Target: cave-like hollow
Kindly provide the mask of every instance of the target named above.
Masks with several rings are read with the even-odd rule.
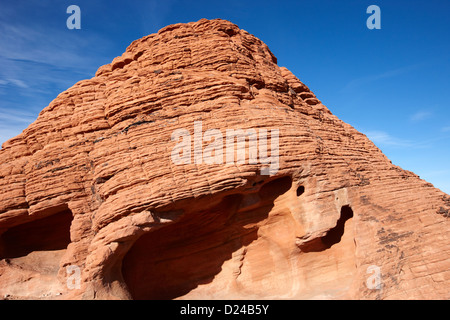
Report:
[[[70,242],[70,228],[73,217],[71,211],[66,204],[52,210],[55,212],[43,218],[30,221],[10,228],[1,235],[0,239],[2,246],[2,250],[0,253],[0,259],[12,259],[25,256],[33,252],[48,251],[65,250]]]
[[[352,208],[348,205],[341,206],[340,216],[335,226],[329,230],[327,232],[324,236],[315,239],[301,246],[301,250],[306,253],[311,252],[320,252],[326,250],[330,248],[334,245],[339,243],[344,235],[345,227],[346,223],[353,218],[353,212]]]
[[[207,209],[195,208],[185,215],[178,221],[165,227],[150,232],[140,237],[126,254],[122,261],[122,272],[123,278],[133,299],[140,300],[161,300],[174,299],[185,295],[200,285],[210,283],[221,270],[223,263],[231,258],[232,253],[258,239],[258,230],[257,223],[267,218],[276,198],[290,189],[292,185],[292,177],[286,176],[267,182],[258,190],[253,193],[232,194],[224,197],[220,203]]]

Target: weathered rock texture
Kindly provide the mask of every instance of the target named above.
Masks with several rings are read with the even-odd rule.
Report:
[[[10,299],[217,299],[239,298],[256,299],[450,299],[449,223],[450,197],[417,176],[392,164],[368,138],[337,118],[288,69],[277,66],[277,60],[265,44],[255,37],[226,20],[203,20],[193,23],[172,25],[132,43],[124,54],[98,70],[94,78],[80,82],[58,96],[22,134],[4,143],[0,153],[0,297]],[[203,129],[279,129],[279,171],[271,176],[260,175],[261,164],[196,164],[174,165],[170,153],[177,142],[170,139],[176,129],[184,128],[193,134],[194,121],[202,121]],[[76,274],[67,273],[69,265],[80,267],[80,289],[68,284]],[[381,287],[374,287],[378,269]]]

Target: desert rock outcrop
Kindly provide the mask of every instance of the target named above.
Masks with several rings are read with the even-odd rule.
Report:
[[[99,69],[92,79],[81,81],[56,97],[23,133],[4,143],[0,153],[0,298],[11,299],[377,299],[448,299],[450,282],[449,233],[450,197],[416,175],[394,165],[367,137],[333,115],[302,82],[287,69],[277,65],[277,59],[262,41],[228,21],[203,19],[197,22],[171,25],[132,43],[123,55]],[[201,161],[191,160],[200,155],[194,149],[186,163],[177,164],[173,162],[174,132],[181,129],[195,137],[195,123],[201,123],[201,135],[207,131],[224,134],[229,129],[242,130],[267,129],[269,146],[275,139],[270,130],[278,130],[278,167],[269,174],[261,174],[261,162],[213,163],[205,151],[212,140],[200,140]]]

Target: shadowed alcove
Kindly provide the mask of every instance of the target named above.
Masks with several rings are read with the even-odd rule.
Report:
[[[183,296],[200,285],[210,283],[221,270],[223,263],[232,258],[232,253],[258,239],[258,228],[257,223],[267,218],[276,198],[290,189],[293,181],[290,177],[282,177],[265,183],[258,192],[227,195],[218,205],[211,208],[205,209],[192,210],[175,223],[148,233],[139,238],[125,256],[122,262],[122,274],[133,299],[172,299]]]
[[[9,299],[49,299],[60,295],[66,289],[65,284],[58,279],[58,275],[61,260],[66,252],[70,242],[70,228],[73,218],[71,210],[66,204],[54,207],[29,218],[35,218],[33,220],[11,227],[0,236],[1,249],[0,256],[0,274],[2,278],[2,285],[0,289],[0,294]],[[26,279],[21,281],[16,279]]]
[[[330,248],[334,245],[340,242],[344,234],[346,222],[353,218],[353,211],[349,205],[346,205],[341,207],[340,217],[337,222],[336,226],[327,231],[327,233],[323,236],[306,243],[301,246],[301,250],[306,253],[309,252],[319,252]]]
[[[37,251],[49,251],[65,249],[70,242],[70,227],[72,220],[72,211],[65,205],[54,209],[56,212],[44,218],[33,220],[29,222],[15,226],[9,229],[1,235],[1,241],[3,245],[3,252],[0,253],[0,259],[9,258],[16,258],[27,255],[32,252]]]

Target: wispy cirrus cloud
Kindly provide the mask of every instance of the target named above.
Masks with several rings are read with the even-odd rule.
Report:
[[[0,124],[4,125],[8,122],[14,122],[29,123],[35,120],[35,114],[32,112],[25,111],[21,110],[8,110],[0,108]]]
[[[396,149],[406,148],[411,149],[425,149],[433,147],[433,145],[437,143],[441,144],[443,140],[446,141],[449,139],[443,135],[438,135],[434,137],[427,139],[420,140],[416,139],[408,139],[400,138],[385,131],[379,130],[369,130],[367,131],[361,130],[366,136],[380,148],[388,147],[391,149],[395,148]],[[448,129],[450,132],[450,127]]]
[[[13,110],[2,108],[0,108],[0,145],[7,140],[16,136],[21,133],[24,129],[36,119],[37,115],[32,112],[24,110]]]
[[[24,81],[17,79],[0,79],[0,85],[6,85],[10,84],[21,88],[29,88],[29,87]]]
[[[0,145],[8,139],[14,137],[35,120],[40,110],[47,106],[59,93],[67,89],[79,80],[91,78],[99,66],[111,61],[113,57],[108,57],[102,54],[111,48],[111,40],[104,37],[92,30],[83,30],[75,31],[66,29],[65,18],[66,13],[63,5],[55,11],[55,6],[48,1],[44,0],[38,3],[32,3],[18,0],[18,2],[4,3],[0,12],[0,78]],[[25,19],[21,16],[28,10],[29,19]],[[36,10],[38,14],[31,11]],[[55,19],[55,16],[62,19]],[[42,2],[46,3],[45,7]]]
[[[94,54],[88,56],[85,52],[93,52],[88,48],[94,43],[97,45],[105,45],[105,40],[98,36],[92,33],[79,35],[68,34],[64,28],[56,29],[51,29],[45,26],[23,25],[15,25],[13,21],[12,24],[6,23],[0,24],[0,60],[3,66],[0,70],[0,78],[4,85],[6,80],[8,83],[24,87],[27,79],[35,79],[28,72],[33,70],[28,69],[28,65],[33,64],[36,66],[45,66],[48,73],[57,70],[63,70],[85,75],[85,77],[91,77],[96,70],[98,57]],[[42,75],[37,74],[37,79],[42,79]],[[51,80],[49,76],[46,80]]]
[[[343,87],[341,91],[346,92],[352,90],[358,89],[362,86],[367,85],[371,83],[376,81],[394,77],[400,75],[401,75],[414,70],[421,66],[421,64],[416,64],[389,70],[380,73],[374,74],[369,75],[354,79],[349,82]]]
[[[431,118],[433,115],[434,114],[430,111],[419,111],[411,115],[409,119],[410,121],[415,123],[418,122]]]
[[[403,139],[395,137],[388,133],[384,131],[367,131],[365,133],[368,138],[377,145],[381,146],[402,147],[412,147],[415,145],[413,141]]]

